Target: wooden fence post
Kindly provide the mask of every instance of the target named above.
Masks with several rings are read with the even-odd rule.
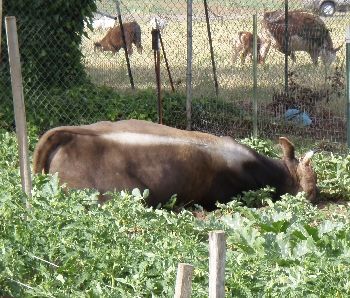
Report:
[[[225,272],[226,250],[226,242],[225,235],[224,231],[213,231],[209,233],[209,298],[225,298]]]
[[[20,57],[17,32],[16,19],[14,16],[8,16],[5,18],[8,49],[11,79],[14,107],[16,130],[19,149],[21,179],[23,192],[24,191],[30,198],[32,185],[31,178],[31,174],[28,155],[28,144],[25,109],[23,90]],[[29,203],[26,198],[25,203],[26,207],[29,207]]]
[[[191,295],[192,278],[194,267],[193,265],[183,263],[179,263],[178,266],[177,276],[176,281],[175,293],[174,298],[189,298]]]

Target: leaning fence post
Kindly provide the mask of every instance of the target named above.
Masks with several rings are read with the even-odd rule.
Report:
[[[17,137],[19,149],[21,179],[23,192],[24,191],[30,198],[32,185],[28,153],[28,144],[25,109],[23,89],[19,49],[17,32],[16,19],[14,16],[8,16],[5,18],[8,49],[12,90],[13,96],[15,119]],[[29,203],[27,199],[25,199],[25,204],[28,209]]]
[[[346,80],[347,82],[346,87],[347,107],[347,145],[349,149],[350,147],[350,26],[347,27],[346,36]]]
[[[192,278],[194,267],[193,265],[183,263],[179,263],[178,265],[178,269],[177,273],[175,291],[174,298],[189,298],[191,295]]]
[[[186,129],[191,131],[192,123],[192,0],[187,0],[187,58],[186,81],[186,111],[187,125]]]
[[[214,82],[216,95],[218,98],[218,91],[219,93],[218,87],[218,83],[216,71],[216,66],[215,62],[214,53],[212,42],[212,38],[211,33],[209,16],[208,11],[208,7],[207,0],[204,0],[204,5],[206,20],[208,37],[210,49],[211,58],[213,73]]]
[[[152,32],[152,47],[154,54],[155,71],[156,77],[157,92],[158,108],[158,123],[162,125],[162,103],[161,92],[160,71],[160,57],[159,40],[159,36],[160,32],[159,29],[152,29],[151,34]]]
[[[119,24],[121,31],[122,38],[124,45],[124,51],[127,64],[128,73],[131,86],[132,89],[135,89],[133,78],[131,70],[130,62],[128,53],[127,48],[125,33],[121,15],[120,5],[119,0],[116,0],[116,6],[118,17]]]
[[[226,250],[226,244],[225,235],[224,231],[213,231],[209,233],[209,298],[225,298],[225,272]]]
[[[159,32],[159,37],[160,43],[162,50],[163,55],[166,67],[169,79],[170,85],[173,93],[175,91],[173,81],[171,74],[169,65],[165,50],[162,38],[161,32]]]

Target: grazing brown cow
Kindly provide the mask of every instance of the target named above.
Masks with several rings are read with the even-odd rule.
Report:
[[[147,200],[147,205],[154,206],[165,203],[173,194],[177,194],[177,205],[182,206],[198,204],[209,210],[214,209],[216,200],[222,203],[228,202],[243,191],[259,189],[268,185],[276,189],[276,199],[286,193],[295,194],[299,191],[304,191],[310,200],[314,201],[316,197],[316,178],[310,162],[312,154],[308,153],[299,162],[295,157],[294,146],[288,139],[281,137],[279,141],[283,151],[283,160],[273,159],[260,154],[246,146],[238,143],[228,137],[221,137],[199,132],[181,130],[145,121],[135,120],[127,120],[116,122],[100,122],[89,125],[74,127],[70,126],[54,128],[45,133],[40,139],[34,152],[33,165],[35,173],[58,173],[61,182],[72,188],[95,188],[102,194],[112,190],[149,189],[150,195]]]
[[[118,52],[124,45],[122,37],[122,32],[119,26],[114,26],[113,28],[109,29],[107,33],[104,38],[100,41],[94,43],[94,50],[98,49],[102,51],[111,51],[114,53]],[[141,55],[143,48],[141,42],[141,29],[139,25],[136,21],[132,21],[134,22],[124,23],[123,25],[125,36],[127,50],[129,55],[133,54],[132,43],[134,43],[137,48],[137,50]]]
[[[238,55],[240,56],[241,64],[244,64],[247,56],[249,54],[252,61],[253,59],[253,35],[251,32],[243,31],[242,31],[238,33],[238,35],[234,38],[233,43],[233,54],[232,59],[233,63],[235,63],[237,59]],[[257,53],[258,63],[263,64],[264,60],[260,54],[261,42],[261,40],[259,36],[257,38]]]
[[[325,24],[320,17],[308,12],[297,10],[288,12],[288,48],[287,53],[295,63],[296,60],[295,55],[295,51],[305,51],[309,54],[314,65],[317,65],[319,56],[321,59],[325,65],[329,65],[336,59],[336,53],[340,48],[341,46],[334,48],[330,33]],[[284,54],[285,52],[285,11],[273,11],[271,12],[265,12],[263,19],[264,43],[272,43],[273,47]],[[266,56],[268,51],[263,55]]]

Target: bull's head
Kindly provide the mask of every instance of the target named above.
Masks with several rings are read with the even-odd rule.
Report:
[[[283,151],[283,160],[290,173],[293,180],[291,183],[291,189],[290,193],[296,194],[297,192],[302,191],[306,194],[306,196],[311,202],[315,202],[317,193],[317,185],[316,187],[317,180],[316,175],[311,165],[311,159],[314,153],[313,150],[307,153],[298,161],[295,157],[295,151],[294,146],[287,138],[281,137],[279,141]]]

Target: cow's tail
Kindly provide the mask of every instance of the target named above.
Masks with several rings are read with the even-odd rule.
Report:
[[[44,134],[40,139],[36,146],[33,156],[33,170],[34,174],[41,173],[48,173],[49,165],[49,161],[50,155],[55,149],[64,144],[70,141],[72,137],[71,133],[57,129],[52,129]]]
[[[238,33],[238,38],[240,43],[243,44],[242,37],[242,36],[244,33],[245,32],[241,31],[239,32]]]
[[[143,48],[141,40],[141,29],[139,25],[140,24],[135,23],[134,38],[134,42],[137,48],[138,53],[141,54],[142,54]]]

